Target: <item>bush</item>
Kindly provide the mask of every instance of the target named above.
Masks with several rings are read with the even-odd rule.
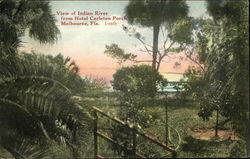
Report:
[[[157,91],[157,85],[161,85],[162,84],[164,80],[163,76],[159,74],[156,70],[147,65],[138,65],[140,66],[134,65],[136,66],[128,67],[124,67],[120,69],[113,75],[113,79],[112,84],[114,89],[120,91],[126,95],[131,96],[138,96],[143,97],[141,96],[148,97],[154,97]]]
[[[157,86],[162,85],[165,81],[162,75],[159,74],[156,70],[151,67],[147,65],[140,65],[138,66],[137,65],[130,67],[124,67],[120,69],[113,75],[113,79],[112,83],[114,90],[120,91],[120,95],[119,99],[121,104],[121,108],[119,112],[120,117],[125,120],[129,120],[130,122],[137,123],[143,127],[147,127],[150,121],[148,121],[150,115],[146,111],[145,106],[149,104],[155,96],[157,92]]]
[[[245,152],[246,148],[246,144],[244,140],[240,139],[241,140],[236,141],[232,144],[230,146],[230,158],[237,158],[246,157],[246,150]]]
[[[146,128],[150,126],[155,120],[151,114],[146,110],[146,106],[150,105],[154,99],[157,92],[157,86],[163,85],[165,81],[162,75],[161,75],[154,69],[147,65],[139,65],[141,66],[124,67],[120,69],[113,75],[113,79],[112,84],[114,89],[120,92],[119,94],[119,98],[121,106],[119,110],[118,115],[124,120],[130,121],[132,123],[136,123],[136,127],[140,129],[141,128]],[[115,139],[122,145],[131,149],[132,140],[131,139],[131,133],[127,128],[123,126],[118,125],[114,126],[114,130],[112,135],[114,139]],[[131,155],[130,151],[122,151],[114,145],[113,148],[115,150],[123,157],[128,157]]]

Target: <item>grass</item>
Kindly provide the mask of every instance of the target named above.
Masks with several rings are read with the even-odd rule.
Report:
[[[199,110],[198,106],[191,102],[181,103],[177,101],[169,102],[168,109],[168,123],[178,131],[181,137],[181,143],[180,147],[178,151],[178,157],[183,158],[193,158],[216,157],[214,158],[223,157],[230,157],[230,147],[234,142],[230,140],[220,141],[221,142],[215,141],[209,141],[201,140],[193,138],[187,134],[187,130],[193,128],[210,128],[215,126],[215,113],[209,121],[204,121],[197,115]],[[163,141],[165,140],[165,107],[162,103],[157,105],[147,107],[147,111],[148,111],[158,120],[157,124],[154,124],[147,128],[146,131],[157,136]],[[120,108],[118,107],[107,106],[100,108],[110,112],[114,113]],[[224,120],[221,116],[220,121]],[[228,127],[230,125],[225,125]]]
[[[187,130],[191,128],[198,128],[196,127],[202,128],[213,127],[215,124],[215,115],[207,122],[202,121],[200,117],[197,115],[199,108],[192,103],[170,103],[168,109],[168,120],[169,124],[176,129],[179,133],[182,139],[181,146],[178,153],[178,157],[184,158],[197,157],[229,157],[230,146],[233,142],[228,140],[223,142],[209,141],[198,140],[193,138],[187,134]],[[153,112],[158,111],[160,119],[164,124],[165,118],[165,108],[162,106],[151,108],[148,109]],[[158,126],[158,130],[156,126],[149,128],[149,132],[153,130],[159,132],[164,132],[165,130],[164,126]],[[164,134],[160,133],[161,137]],[[158,134],[155,131],[154,134]]]
[[[236,143],[230,140],[220,141],[210,141],[195,139],[187,134],[187,129],[198,128],[209,128],[214,127],[215,123],[215,113],[210,120],[206,122],[201,119],[198,115],[199,107],[192,102],[181,102],[177,100],[168,103],[168,123],[178,131],[181,137],[181,142],[180,146],[178,150],[178,158],[208,158],[229,157],[231,148],[235,145],[239,147],[235,151],[239,152],[238,149],[243,150],[242,145],[236,145]],[[164,104],[160,99],[152,105],[146,107],[146,110],[152,115],[156,122],[150,125],[150,127],[144,130],[156,136],[163,142],[165,141],[165,108]],[[90,98],[85,100],[85,104],[89,106],[97,106],[105,112],[110,112],[116,114],[120,107],[118,102],[114,99],[101,98],[95,99]],[[85,139],[83,147],[81,148],[80,158],[92,158],[94,154],[94,146],[92,130],[89,130],[89,136]],[[115,155],[112,151],[112,146],[105,141],[99,138],[99,144],[100,154],[103,154],[103,156],[112,157],[108,155]],[[144,145],[145,151],[157,150],[156,146],[150,146],[146,147]],[[105,120],[100,120],[100,126],[112,126]],[[0,146],[0,159],[2,156],[8,156],[4,150]],[[54,152],[57,153],[59,149],[53,148]],[[220,122],[225,119],[220,118]],[[66,155],[69,153],[65,151]],[[231,125],[225,125],[228,127]],[[238,156],[242,158],[242,155]]]

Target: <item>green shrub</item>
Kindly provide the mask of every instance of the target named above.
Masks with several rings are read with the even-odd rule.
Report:
[[[235,158],[246,157],[246,144],[244,140],[240,139],[241,140],[236,141],[232,144],[230,146],[230,158]]]
[[[162,75],[159,74],[156,70],[151,67],[147,65],[138,65],[130,67],[124,67],[120,69],[113,75],[113,79],[112,84],[114,89],[120,92],[118,96],[121,106],[118,112],[119,117],[132,123],[136,123],[136,127],[140,129],[141,128],[146,128],[150,126],[155,120],[151,114],[147,111],[146,106],[148,106],[152,103],[157,92],[157,86],[163,85],[165,81]],[[132,149],[131,144],[132,144],[131,133],[133,133],[123,126],[118,125],[114,126],[114,130],[112,135],[114,139],[116,139],[119,143],[125,147]],[[124,151],[120,149],[114,145],[113,148],[115,150],[123,157],[127,157],[131,156],[131,151]]]

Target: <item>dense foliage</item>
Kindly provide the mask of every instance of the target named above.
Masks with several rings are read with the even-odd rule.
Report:
[[[145,27],[153,27],[153,46],[146,44],[142,35],[136,31],[131,34],[142,43],[146,50],[152,57],[152,67],[145,65],[136,65],[129,67],[122,67],[114,74],[112,84],[114,91],[106,87],[107,82],[103,78],[91,77],[82,78],[79,74],[79,68],[73,60],[60,54],[55,56],[39,54],[34,52],[29,53],[19,52],[18,49],[22,43],[21,38],[27,33],[32,38],[42,43],[53,43],[58,39],[59,31],[55,24],[55,20],[48,1],[34,0],[0,0],[0,154],[3,150],[8,153],[7,158],[78,158],[89,157],[93,155],[93,147],[91,106],[99,106],[108,111],[113,110],[121,119],[125,120],[137,130],[145,129],[159,135],[161,139],[167,139],[166,123],[178,128],[181,135],[184,139],[181,149],[180,155],[186,157],[200,156],[204,157],[211,156],[219,157],[220,153],[230,157],[242,157],[245,153],[245,142],[249,136],[249,51],[249,34],[248,15],[249,3],[243,0],[235,1],[222,0],[214,1],[207,1],[207,9],[210,16],[198,19],[187,17],[188,7],[185,1],[159,0],[155,1],[149,0],[130,1],[125,10],[129,23]],[[156,99],[157,89],[165,85],[167,81],[158,72],[161,60],[171,52],[182,52],[187,52],[187,56],[198,64],[197,68],[189,68],[185,74],[187,78],[186,93],[194,99],[192,106],[180,106],[178,102],[168,101],[169,106],[167,120],[163,110],[164,106],[163,98]],[[230,127],[241,137],[236,142],[229,139],[224,142],[198,140],[186,135],[187,130],[196,126],[205,127],[212,127],[215,122],[217,131],[219,123],[230,123]],[[111,131],[112,138],[127,149],[127,151],[114,144],[110,147],[105,144],[104,148],[111,148],[124,158],[132,157],[132,132],[130,128],[112,124],[110,122],[99,127],[111,126]],[[105,54],[117,59],[121,63],[127,60],[136,61],[136,55],[127,53],[116,44],[106,45]],[[159,149],[139,138],[137,149],[148,157],[161,156]],[[164,35],[163,49],[158,49],[159,32],[161,27],[165,27],[167,31]],[[197,52],[196,60],[190,56]],[[125,31],[129,34],[129,28],[123,26]],[[198,116],[208,122],[199,121]],[[99,124],[105,123],[104,119]],[[219,135],[215,130],[215,136]],[[216,145],[220,146],[218,151]],[[195,106],[196,102],[199,107]],[[165,45],[169,42],[169,46]]]
[[[217,111],[217,118],[219,113],[220,115],[226,117],[226,122],[230,121],[234,129],[244,137],[247,137],[249,129],[247,125],[249,124],[249,86],[248,81],[249,77],[249,58],[248,45],[249,41],[248,22],[248,8],[249,6],[247,1],[225,1],[207,1],[207,5],[208,11],[211,16],[210,18],[200,20],[199,25],[199,32],[196,44],[196,50],[199,55],[199,60],[204,66],[205,70],[190,69],[187,73],[188,80],[190,81],[189,90],[194,93],[194,96],[200,107],[199,116],[206,120],[207,120],[212,116],[213,111]],[[217,124],[218,126],[218,117],[217,119]]]
[[[79,67],[69,58],[65,58],[60,54],[54,57],[47,54],[47,56],[35,53],[22,53],[18,52],[18,48],[22,43],[20,39],[27,33],[33,38],[43,43],[51,43],[56,41],[59,30],[55,24],[55,20],[48,2],[43,1],[23,0],[12,1],[0,0],[0,31],[1,29],[0,38],[0,103],[0,145],[12,155],[11,157],[20,158],[44,158],[50,150],[50,157],[59,157],[58,151],[53,154],[54,149],[65,149],[57,144],[66,146],[69,153],[76,157],[78,153],[75,145],[80,145],[76,138],[83,136],[82,130],[88,130],[91,123],[89,114],[87,110],[80,106],[81,102],[81,97],[86,89],[87,84],[78,74]]]
[[[58,36],[56,36],[60,33],[55,23],[55,19],[48,2],[44,1],[36,0],[1,0],[0,3],[0,47],[5,50],[16,48],[20,45],[21,37],[24,36],[25,32],[28,31],[30,37],[40,41],[41,43],[45,43],[49,42],[51,43],[56,41]]]
[[[150,126],[155,120],[152,115],[146,109],[147,106],[150,106],[151,102],[150,102],[155,96],[157,92],[157,86],[162,85],[165,81],[163,77],[156,70],[151,67],[147,65],[136,65],[131,67],[124,67],[120,69],[113,75],[113,79],[112,84],[114,89],[120,93],[118,98],[120,102],[121,107],[118,113],[119,117],[124,120],[128,121],[134,124],[139,129],[146,128]],[[121,126],[114,127],[115,131],[113,133],[113,137],[117,140],[123,145],[129,148],[130,150],[131,134],[133,132],[127,131],[127,127]],[[125,158],[131,155],[129,152],[122,152]],[[116,149],[120,149],[117,146]]]
[[[156,71],[152,69],[147,65],[138,65],[140,66],[134,65],[136,66],[128,67],[124,67],[120,69],[113,75],[114,80],[113,78],[112,84],[114,89],[117,90],[121,91],[125,96],[129,96],[131,98],[134,96],[139,96],[144,97],[142,96],[148,97],[152,97],[156,94],[157,90],[157,85],[160,85],[163,80],[163,77]]]
[[[83,81],[75,72],[75,68],[71,64],[67,65],[68,60],[64,60],[61,55],[54,57],[36,54],[30,54],[20,53],[15,59],[15,63],[8,65],[8,60],[2,58],[0,66],[1,68],[0,85],[1,89],[0,93],[1,109],[0,114],[1,112],[1,145],[8,149],[12,149],[14,144],[21,138],[24,140],[30,140],[34,143],[42,144],[53,141],[70,145],[75,142],[77,128],[83,126],[81,121],[85,120],[89,117],[84,112],[79,104],[77,93],[82,92],[85,88]],[[62,63],[54,61],[65,61]],[[73,82],[73,89],[71,83]],[[75,84],[79,83],[78,86]]]

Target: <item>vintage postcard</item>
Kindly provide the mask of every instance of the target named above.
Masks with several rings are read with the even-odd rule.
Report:
[[[0,159],[14,158],[18,159],[39,158],[47,159],[132,158],[240,158],[249,157],[249,30],[249,2],[245,0],[232,1],[228,0],[116,0],[49,0],[0,0]]]

